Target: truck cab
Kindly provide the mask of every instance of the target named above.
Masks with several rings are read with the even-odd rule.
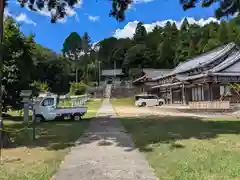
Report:
[[[35,115],[36,121],[40,121],[60,119],[67,119],[80,120],[83,115],[87,112],[87,108],[86,107],[68,108],[57,108],[58,100],[58,96],[55,94],[49,94],[51,95],[42,96],[38,97],[33,107],[33,111]]]

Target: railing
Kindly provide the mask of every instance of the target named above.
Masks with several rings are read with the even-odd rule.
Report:
[[[86,94],[85,95],[73,96],[63,95],[65,96],[59,96],[59,103],[58,103],[60,107],[79,107],[85,105],[90,98],[90,95]]]
[[[230,109],[230,101],[191,101],[193,102],[189,102],[189,108],[192,109]]]
[[[122,82],[117,82],[113,83],[113,88],[123,88],[121,87],[126,88],[130,88],[128,89],[132,88],[132,82],[130,81],[120,81]]]

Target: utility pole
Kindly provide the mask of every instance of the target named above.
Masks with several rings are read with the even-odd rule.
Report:
[[[3,92],[2,85],[2,76],[3,62],[2,51],[3,37],[3,33],[4,27],[3,29],[4,21],[4,4],[5,4],[4,0],[0,0],[0,159],[1,157],[1,151],[3,147],[4,136],[4,132],[2,131],[3,127],[4,123],[3,125],[2,110],[2,90]]]
[[[77,84],[78,81],[78,68],[76,66],[75,73],[75,77],[76,75],[75,80]]]
[[[116,77],[116,60],[114,60],[114,83],[115,85]]]
[[[98,69],[99,72],[98,77],[99,75],[98,80],[99,82],[98,83],[99,87],[100,85],[101,76],[100,78],[101,74],[100,61],[98,61],[98,65],[99,71]]]

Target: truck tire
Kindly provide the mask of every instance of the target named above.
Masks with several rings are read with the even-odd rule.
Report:
[[[142,102],[141,107],[145,107],[146,106],[146,102]]]
[[[75,114],[73,115],[72,116],[72,120],[77,121],[81,120],[81,115],[79,114]]]
[[[37,122],[41,122],[45,121],[44,117],[41,115],[35,115],[35,121]]]
[[[159,102],[159,106],[162,106],[164,103],[163,102]]]

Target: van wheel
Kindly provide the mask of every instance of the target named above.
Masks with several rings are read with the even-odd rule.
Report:
[[[41,115],[35,115],[35,121],[38,122],[44,122],[45,120],[43,116]]]
[[[146,106],[146,102],[142,102],[141,107],[145,107]]]
[[[162,106],[163,104],[163,102],[159,102],[159,106]]]
[[[81,116],[79,114],[75,114],[72,116],[72,120],[77,121],[81,120]]]

